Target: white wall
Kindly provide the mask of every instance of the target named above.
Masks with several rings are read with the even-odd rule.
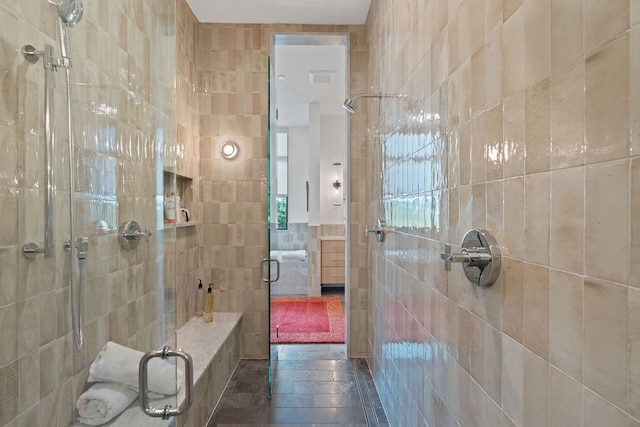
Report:
[[[289,181],[288,185],[289,203],[288,223],[306,223],[310,220],[306,205],[306,182],[309,181],[309,142],[308,127],[292,127],[288,129],[289,139]]]
[[[310,104],[310,110],[309,127],[288,127],[289,141],[289,223],[309,223],[309,225],[332,224],[343,224],[345,220],[344,215],[344,203],[336,207],[335,191],[332,184],[335,179],[334,163],[341,163],[344,171],[345,155],[345,117],[320,117],[318,105]],[[309,212],[306,205],[306,181],[309,181]],[[344,175],[340,179],[343,185],[340,195],[344,194]]]
[[[320,220],[322,224],[343,224],[345,221],[344,212],[344,202],[340,200],[340,206],[335,206],[337,201],[335,197],[336,191],[332,185],[335,180],[335,170],[334,163],[341,163],[344,171],[345,161],[345,115],[338,117],[322,117],[321,120],[319,180],[320,190],[319,195],[320,199],[319,204],[319,208]],[[339,194],[341,200],[344,193],[344,176],[340,176],[340,181],[342,184]]]
[[[316,159],[320,159],[320,142],[321,126],[320,105],[317,103],[311,103],[309,109],[309,130],[308,134],[309,140],[309,157],[308,161],[310,190],[309,201],[309,226],[321,225],[320,210],[319,208],[320,202],[319,194],[320,190],[320,180],[319,163]]]

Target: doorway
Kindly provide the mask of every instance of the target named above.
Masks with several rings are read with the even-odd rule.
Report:
[[[345,318],[345,297],[347,293],[345,235],[347,211],[347,152],[348,118],[342,104],[348,92],[348,35],[296,34],[292,35],[274,35],[272,39],[270,68],[269,227],[269,258],[280,262],[280,279],[270,284],[271,345],[344,342]],[[330,334],[318,333],[319,328],[307,316],[317,316],[329,324]],[[296,316],[294,321],[283,320],[284,302],[290,303],[287,316]],[[340,325],[336,328],[335,303],[337,299],[341,312]],[[290,333],[289,327],[308,328]],[[341,341],[335,340],[341,333]]]

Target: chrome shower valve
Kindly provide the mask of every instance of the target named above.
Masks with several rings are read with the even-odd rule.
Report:
[[[486,230],[477,230],[473,229],[468,231],[464,236],[460,253],[452,253],[450,244],[445,244],[444,252],[440,254],[440,258],[445,262],[445,271],[451,271],[451,263],[461,263],[466,277],[474,284],[480,286],[487,286],[495,283],[500,273],[501,265],[501,252],[494,237]]]
[[[365,227],[365,235],[367,236],[371,233],[375,233],[377,242],[383,242],[385,237],[385,233],[388,231],[387,227],[386,220],[380,218],[376,220],[375,228],[369,228],[368,224]]]

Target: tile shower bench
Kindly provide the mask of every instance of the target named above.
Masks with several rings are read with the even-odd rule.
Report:
[[[193,403],[188,412],[177,419],[177,427],[201,427],[205,425],[212,414],[239,360],[240,326],[242,313],[233,313],[215,312],[213,323],[204,323],[201,317],[195,317],[191,319],[177,331],[177,347],[189,352],[193,358],[194,378]],[[178,400],[185,399],[183,395]]]

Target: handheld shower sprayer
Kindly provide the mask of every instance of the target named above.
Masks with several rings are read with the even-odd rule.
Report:
[[[83,8],[81,0],[49,0],[49,3],[56,6],[56,9],[62,21],[70,26],[73,26],[81,20],[83,12]]]
[[[86,261],[88,241],[87,237],[80,237],[76,239],[74,230],[75,218],[74,196],[75,192],[75,154],[73,116],[72,112],[71,51],[69,29],[81,20],[83,13],[83,8],[81,0],[48,0],[50,4],[54,6],[59,18],[57,24],[60,40],[61,56],[58,61],[58,65],[64,68],[66,72],[67,117],[69,169],[69,221],[70,227],[69,244],[65,246],[69,253],[70,289],[72,325],[76,347],[80,352],[83,348],[84,296]],[[74,256],[78,258],[79,276],[76,280],[74,272],[75,267]]]
[[[343,108],[350,113],[355,113],[357,107],[357,103],[358,99],[363,98],[379,98],[377,99],[386,98],[403,98],[407,96],[403,95],[388,94],[378,93],[362,93],[356,95],[351,98],[346,99],[343,104]]]
[[[48,0],[51,5],[54,6],[59,17],[57,24],[60,40],[61,57],[63,58],[63,65],[66,69],[71,67],[70,54],[71,51],[69,33],[68,29],[76,24],[82,19],[83,13],[83,8],[81,0]]]

